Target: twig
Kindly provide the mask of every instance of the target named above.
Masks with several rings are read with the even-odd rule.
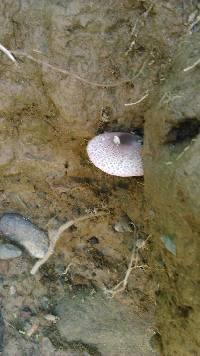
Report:
[[[149,94],[150,93],[146,93],[143,97],[135,102],[123,104],[126,106],[129,106],[136,105],[143,101]]]
[[[185,72],[189,71],[196,67],[196,66],[200,64],[200,58],[195,62],[194,63],[194,64],[188,67],[187,67],[184,69],[182,70]]]
[[[93,218],[99,216],[103,215],[105,213],[100,212],[99,213],[93,214],[94,215],[89,214],[82,216],[82,217],[71,220],[61,225],[58,230],[51,230],[48,232],[50,244],[49,245],[48,251],[46,253],[44,257],[36,262],[31,271],[31,273],[32,275],[37,274],[36,273],[43,264],[47,262],[47,261],[51,256],[54,252],[55,248],[57,242],[61,236],[63,232],[73,225],[77,224],[78,222]]]
[[[1,44],[0,45],[0,50],[10,59],[17,65],[17,62],[15,58],[10,51]]]
[[[120,86],[131,82],[135,79],[139,77],[148,61],[146,60],[144,61],[141,67],[132,79],[127,78],[121,81],[119,81],[115,83],[103,83],[93,82],[86,79],[74,73],[69,70],[63,69],[56,66],[52,65],[47,62],[37,59],[34,57],[24,52],[18,51],[13,51],[13,54],[20,57],[25,57],[41,65],[43,65],[50,69],[58,72],[64,74],[71,76],[71,77],[84,83],[93,86],[103,88],[112,88]]]

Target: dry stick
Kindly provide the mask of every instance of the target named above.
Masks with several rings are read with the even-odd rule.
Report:
[[[8,55],[6,56],[10,59],[17,65],[17,62],[15,58],[10,51],[1,44],[0,45],[0,50],[6,55]]]
[[[97,216],[103,215],[105,213],[100,212],[93,215],[89,214],[83,216],[79,218],[76,218],[65,223],[60,226],[58,230],[51,230],[48,232],[50,243],[48,250],[43,258],[37,261],[33,267],[31,271],[31,274],[34,275],[43,264],[47,262],[47,261],[51,256],[54,252],[56,244],[63,232],[73,225],[74,225],[81,221],[88,219],[93,218]]]
[[[86,84],[93,86],[104,88],[112,88],[117,87],[130,82],[139,77],[147,63],[147,59],[143,62],[142,66],[132,79],[125,79],[116,83],[104,83],[92,82],[86,79],[81,77],[75,73],[72,72],[68,70],[66,70],[50,64],[41,60],[39,60],[32,56],[24,52],[18,51],[13,51],[12,53],[20,57],[25,57],[41,65],[43,65],[50,69],[58,72],[64,74],[66,74]]]

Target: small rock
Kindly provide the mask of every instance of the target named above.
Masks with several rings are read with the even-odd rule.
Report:
[[[93,345],[100,354],[112,356],[120,355],[133,356],[153,356],[155,355],[151,348],[149,341],[152,334],[150,327],[152,321],[140,318],[133,310],[132,307],[122,304],[118,301],[113,299],[109,301],[99,291],[91,296],[91,289],[78,291],[75,295],[66,291],[65,297],[58,302],[56,309],[56,313],[60,318],[56,325],[62,339],[68,342],[80,342],[83,344]]]
[[[0,247],[0,259],[2,260],[6,260],[15,258],[20,257],[22,253],[20,249],[17,247],[10,244],[1,244]]]
[[[13,213],[5,213],[0,219],[0,231],[4,236],[10,240],[15,242],[24,247],[32,256],[36,258],[43,258],[48,249],[48,238],[44,231],[43,231],[33,224],[30,221],[19,214]]]
[[[131,226],[131,222],[127,216],[123,216],[114,226],[114,230],[117,232],[123,233],[124,232],[132,232],[133,230],[133,228]]]
[[[44,316],[45,319],[50,322],[56,324],[59,319],[60,318],[52,314],[48,314]]]
[[[65,268],[64,265],[58,264],[60,265],[55,266],[55,272],[60,275],[61,275],[65,272]]]
[[[39,308],[43,311],[47,312],[51,309],[51,305],[50,300],[46,297],[48,296],[42,296],[39,300]]]
[[[138,238],[135,242],[135,246],[139,249],[143,247],[144,247],[146,240],[147,239],[142,238]]]
[[[168,251],[172,253],[175,257],[176,255],[176,249],[175,238],[171,235],[167,234],[169,235],[162,235],[160,238],[163,243]]]
[[[10,296],[12,296],[16,295],[16,293],[17,291],[15,286],[11,286],[10,289]]]

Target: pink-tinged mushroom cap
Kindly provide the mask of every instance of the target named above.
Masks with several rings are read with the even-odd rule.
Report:
[[[143,176],[143,165],[141,155],[141,140],[137,135],[129,133],[115,132],[107,132],[97,136],[90,140],[87,146],[87,151],[89,158],[93,164],[104,172],[112,175],[124,177],[137,176]]]

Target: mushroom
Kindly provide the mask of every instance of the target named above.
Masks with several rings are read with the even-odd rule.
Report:
[[[87,147],[87,151],[90,161],[98,168],[104,172],[112,175],[124,177],[137,176],[143,176],[143,165],[141,155],[141,148],[142,146],[140,137],[133,133],[113,132],[106,132],[91,139],[88,143]]]

